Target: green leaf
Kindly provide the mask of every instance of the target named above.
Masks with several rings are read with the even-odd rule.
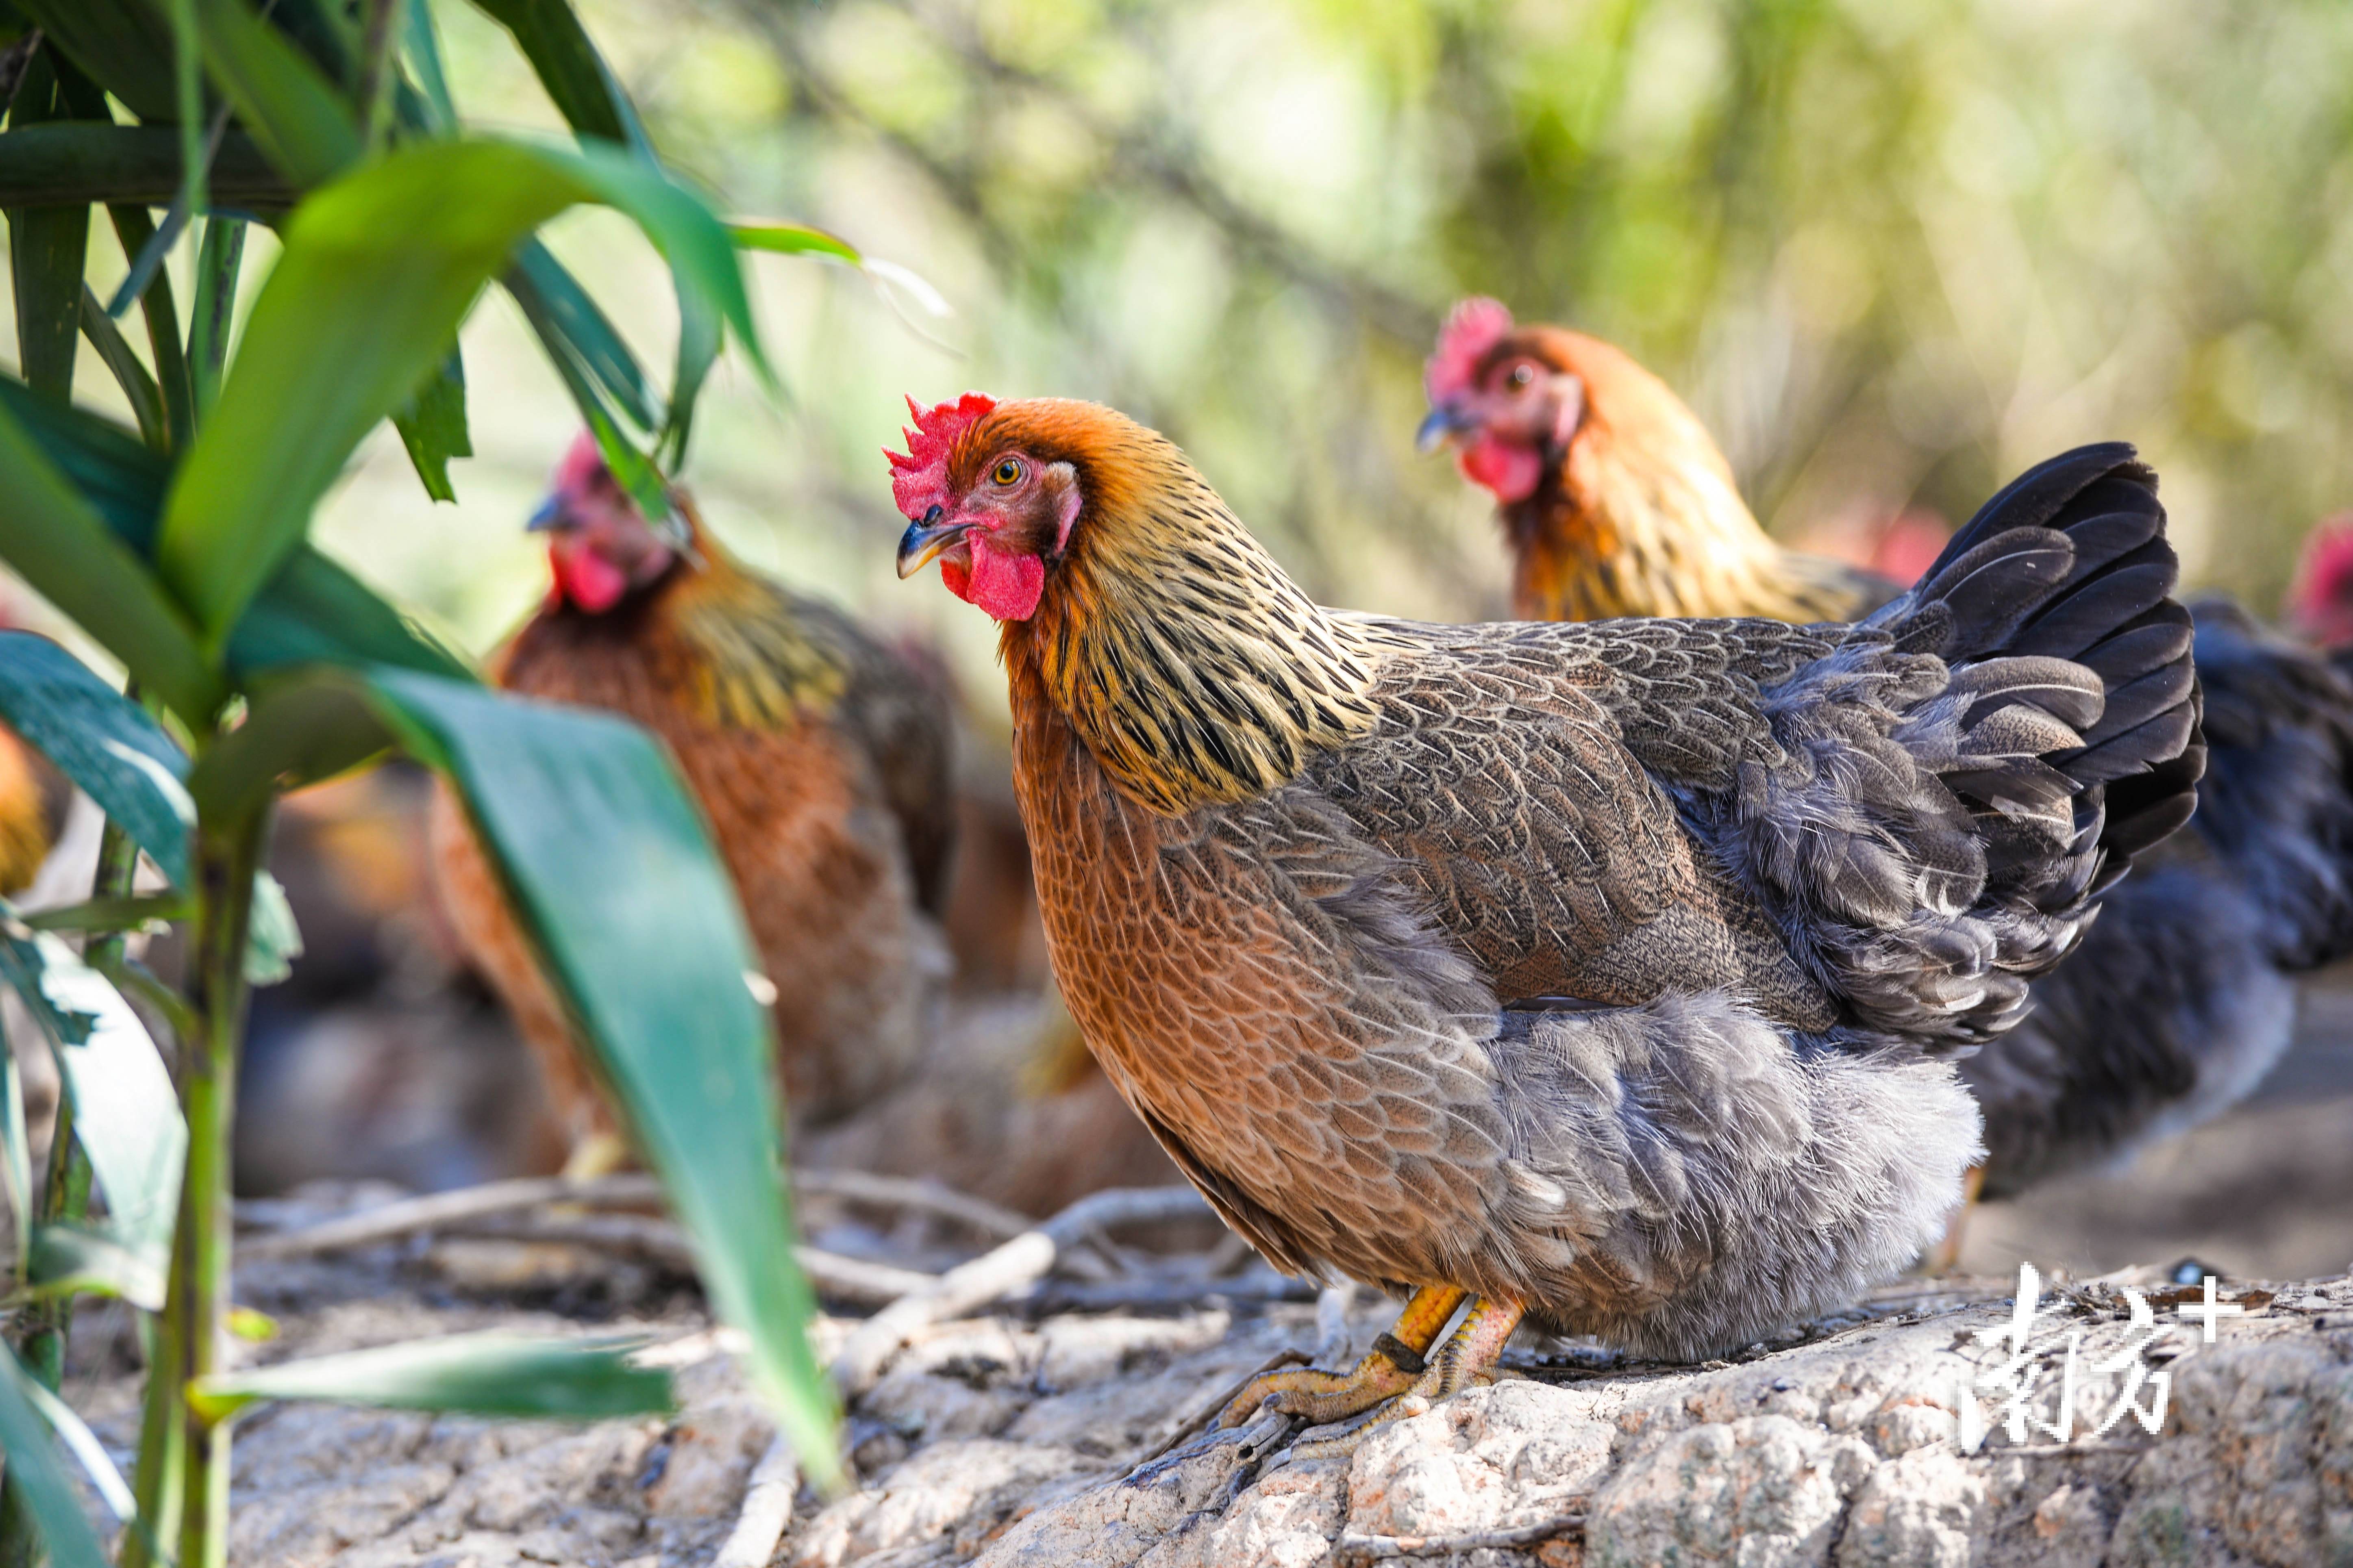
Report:
[[[626,342],[586,290],[535,237],[519,247],[514,265],[503,278],[504,284],[551,354],[560,359],[568,352],[638,429],[652,432],[658,421],[646,379]]]
[[[459,348],[453,344],[447,358],[428,374],[406,406],[394,416],[394,422],[415,468],[431,500],[447,502],[456,501],[447,466],[451,458],[473,456],[468,424],[463,363]]]
[[[133,1495],[100,1441],[81,1418],[37,1380],[20,1370],[16,1374],[22,1393],[82,1466],[101,1500],[119,1520],[130,1522],[136,1510]]]
[[[431,112],[428,128],[444,135],[457,128],[458,117],[447,83],[436,26],[428,0],[405,0],[403,35],[406,55],[423,90],[423,97]]]
[[[617,154],[470,140],[426,143],[399,150],[308,198],[286,226],[284,252],[252,310],[239,352],[209,423],[182,466],[167,502],[156,555],[165,576],[216,641],[302,535],[311,509],[366,431],[408,396],[448,346],[474,296],[531,230],[575,202],[608,201],[639,222],[678,272],[715,300],[758,361],[747,300],[724,228],[699,199],[649,169]]]
[[[584,1420],[667,1413],[676,1407],[667,1373],[634,1365],[626,1358],[638,1342],[618,1337],[568,1341],[536,1339],[494,1330],[301,1360],[203,1379],[189,1389],[190,1408],[210,1421],[222,1420],[261,1400],[301,1400],[515,1417]]]
[[[86,73],[144,121],[167,124],[176,117],[171,35],[158,7],[142,0],[10,0],[16,8],[42,28],[45,43],[55,43]],[[176,165],[170,190],[177,186]],[[175,139],[176,132],[166,130],[165,136]]]
[[[172,1079],[144,1026],[115,989],[53,934],[43,932],[27,938],[0,933],[0,978],[13,985],[50,1039],[75,1110],[74,1129],[109,1204],[112,1232],[123,1244],[160,1260],[169,1252],[188,1134]]]
[[[32,632],[0,630],[0,717],[82,789],[150,856],[175,887],[187,887],[189,868],[188,837],[195,822],[194,805],[185,784],[188,759],[152,716],[55,643]]]
[[[0,137],[0,205],[87,205],[92,203],[130,203],[164,206],[174,200],[180,185],[180,153],[176,132],[169,126],[104,126],[84,121],[15,127]],[[251,138],[238,131],[226,133],[210,169],[210,195],[216,205],[264,213],[280,211],[294,205],[295,189],[266,159]]]
[[[255,987],[280,984],[292,974],[292,961],[305,951],[299,926],[282,885],[266,870],[257,873],[254,897],[250,908],[248,946],[243,969],[245,980]]]
[[[84,206],[14,207],[7,213],[19,365],[24,377],[38,393],[61,402],[70,401],[78,347],[90,213]],[[9,117],[12,128],[74,118],[64,103],[57,74],[47,54],[37,51],[25,68]]]
[[[152,544],[169,469],[166,460],[121,426],[80,409],[55,404],[35,395],[21,382],[0,376],[0,411],[16,418],[46,457],[101,515],[111,531],[139,554],[146,554]]]
[[[751,1374],[813,1476],[828,1484],[838,1475],[831,1390],[814,1362],[805,1331],[814,1305],[793,1256],[793,1232],[784,1190],[770,1025],[743,980],[757,964],[733,891],[696,810],[659,746],[645,732],[613,717],[528,702],[403,672],[384,671],[373,682],[412,753],[448,773],[575,1018],[696,1247],[704,1286],[720,1317],[749,1336]]]
[[[79,319],[81,329],[129,401],[145,444],[157,450],[168,449],[171,440],[163,398],[157,384],[97,298],[85,285],[80,291]]]
[[[460,680],[476,679],[465,660],[426,627],[396,608],[335,561],[306,543],[299,547],[238,624],[228,645],[228,667],[244,677],[283,667],[322,662],[352,667],[392,665]]]
[[[566,0],[476,0],[479,7],[509,29],[537,74],[551,100],[577,133],[624,145],[649,162],[653,157],[649,142],[628,100]]]
[[[721,350],[723,333],[717,316],[702,299],[682,288],[677,292],[681,323],[674,378],[662,438],[657,449],[663,461],[674,470],[683,466],[692,422],[693,410],[703,384]],[[669,511],[666,496],[661,512],[648,512],[649,518]]]
[[[120,1298],[146,1311],[162,1310],[165,1292],[164,1255],[125,1246],[114,1234],[90,1226],[58,1225],[40,1226],[34,1231],[26,1268],[27,1294],[37,1297],[98,1294]]]
[[[731,226],[731,234],[738,247],[776,253],[825,256],[855,267],[866,264],[860,251],[840,237],[810,226],[792,224],[738,225]]]
[[[132,676],[196,726],[206,726],[227,695],[219,673],[200,649],[191,627],[146,566],[111,529],[107,521],[45,456],[23,424],[0,409],[0,492],[9,495],[9,504],[0,508],[0,557],[127,666]]]
[[[157,924],[193,918],[193,907],[185,893],[173,891],[152,894],[98,897],[76,904],[24,914],[23,921],[32,930],[100,933],[125,932],[148,929]]]
[[[36,1408],[29,1390],[37,1385],[12,1349],[0,1352],[0,1451],[5,1452],[8,1479],[24,1498],[47,1546],[52,1568],[106,1568],[107,1560],[98,1538],[83,1514],[69,1474],[58,1456],[48,1426]]]
[[[357,124],[339,89],[307,55],[241,0],[194,0],[207,73],[235,106],[239,123],[252,135],[268,159],[296,186],[306,189],[331,180],[359,159],[363,149]]]

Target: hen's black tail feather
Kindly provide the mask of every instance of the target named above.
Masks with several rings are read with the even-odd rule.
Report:
[[[2189,611],[2169,598],[2179,574],[2153,474],[2123,442],[2080,447],[2029,469],[1995,496],[1956,534],[1915,589],[1872,617],[1907,649],[1936,653],[1952,667],[1978,666],[1968,724],[1975,765],[1944,776],[1978,815],[1987,843],[1989,868],[2035,908],[2053,911],[2105,889],[2140,853],[2186,824],[2196,807],[2206,757]],[[2033,742],[2047,731],[2022,725],[2011,707],[2025,707],[2078,725],[2078,744],[2036,753]],[[2094,686],[2053,700],[2077,676],[2069,666],[2089,672]]]

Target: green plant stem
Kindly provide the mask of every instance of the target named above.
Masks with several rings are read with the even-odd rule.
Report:
[[[172,449],[184,451],[193,436],[194,416],[188,371],[179,329],[174,294],[167,270],[159,266],[140,299],[157,384],[168,426]],[[155,227],[144,206],[117,204],[107,209],[126,258],[135,260],[154,238]]]
[[[187,355],[196,416],[199,422],[216,399],[226,359],[246,229],[243,220],[217,216],[206,221],[200,249]]]
[[[182,1048],[182,1094],[190,1138],[166,1310],[165,1337],[176,1339],[176,1360],[159,1364],[155,1374],[185,1388],[224,1369],[229,1312],[232,1222],[230,1169],[237,1068],[248,994],[244,967],[254,885],[267,809],[228,824],[199,818],[195,837],[196,915],[191,995],[198,1027]],[[181,1402],[185,1479],[179,1531],[178,1568],[225,1568],[228,1514],[230,1425],[207,1420]]]

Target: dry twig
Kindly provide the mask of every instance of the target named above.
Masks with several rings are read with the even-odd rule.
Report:
[[[767,1568],[791,1520],[800,1477],[795,1457],[786,1438],[779,1433],[754,1468],[735,1526],[712,1560],[712,1568]]]
[[[1163,1222],[1208,1215],[1208,1206],[1192,1188],[1111,1189],[1093,1194],[983,1256],[947,1270],[926,1289],[894,1300],[852,1332],[834,1363],[834,1376],[847,1397],[855,1398],[871,1387],[885,1365],[914,1334],[934,1324],[966,1316],[1044,1278],[1061,1251],[1096,1229],[1124,1224]]]
[[[1134,1463],[1126,1474],[1132,1475],[1173,1450],[1176,1447],[1203,1428],[1257,1377],[1277,1369],[1308,1362],[1308,1354],[1295,1347],[1287,1347],[1275,1352],[1194,1410],[1160,1442]]]
[[[1337,1561],[1377,1561],[1416,1556],[1441,1556],[1481,1550],[1513,1550],[1535,1545],[1582,1531],[1587,1519],[1580,1512],[1526,1526],[1445,1536],[1390,1536],[1343,1534],[1333,1545],[1332,1555]]]
[[[583,1246],[628,1256],[682,1273],[694,1273],[697,1265],[691,1245],[680,1228],[667,1220],[634,1215],[585,1215],[574,1217],[491,1217],[450,1227],[457,1235],[527,1243]],[[844,1300],[871,1304],[888,1302],[929,1287],[937,1276],[803,1246],[794,1249],[801,1268],[819,1292]]]

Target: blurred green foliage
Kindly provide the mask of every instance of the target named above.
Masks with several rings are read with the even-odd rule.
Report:
[[[1411,453],[1420,359],[1447,305],[1473,289],[1617,340],[1669,378],[1715,426],[1767,523],[1788,534],[1920,502],[1957,519],[2016,468],[2084,438],[2129,437],[2158,465],[2193,575],[2272,609],[2307,527],[2353,492],[2353,7],[2330,0],[589,0],[582,8],[662,147],[743,218],[805,217],[922,273],[957,307],[945,322],[884,302],[848,270],[755,264],[790,400],[780,412],[725,366],[704,401],[691,471],[712,524],[758,563],[892,619],[926,619],[982,685],[993,640],[978,616],[891,578],[892,519],[877,446],[895,438],[904,395],[1062,393],[1112,400],[1177,437],[1293,569],[1337,602],[1437,616],[1501,613],[1503,572],[1486,507],[1441,461]],[[427,510],[388,436],[327,516],[320,542],[485,645],[536,601],[544,568],[519,526],[575,416],[502,301],[468,330],[480,458],[451,467],[459,506]],[[548,244],[616,309],[644,358],[667,358],[667,279],[603,219],[560,224]],[[454,89],[508,122],[554,124],[493,23],[442,5]]]
[[[1472,289],[1618,340],[1683,388],[1723,437],[1761,513],[1784,531],[1915,498],[1957,518],[2018,467],[2082,438],[2128,437],[2158,462],[2200,574],[2272,605],[2305,528],[2353,496],[2353,9],[2333,0],[1941,0],[1240,1],[863,0],[818,5],[709,0],[693,15],[765,46],[775,79],[702,45],[676,45],[640,87],[659,134],[725,189],[785,195],[871,250],[914,263],[960,303],[971,363],[908,390],[1065,391],[1113,399],[1191,447],[1246,516],[1327,591],[1370,604],[1388,593],[1476,610],[1489,538],[1460,526],[1456,480],[1409,453],[1419,362],[1443,307]],[[839,485],[881,507],[880,475],[865,455],[883,392],[855,378],[806,410],[843,426]]]

